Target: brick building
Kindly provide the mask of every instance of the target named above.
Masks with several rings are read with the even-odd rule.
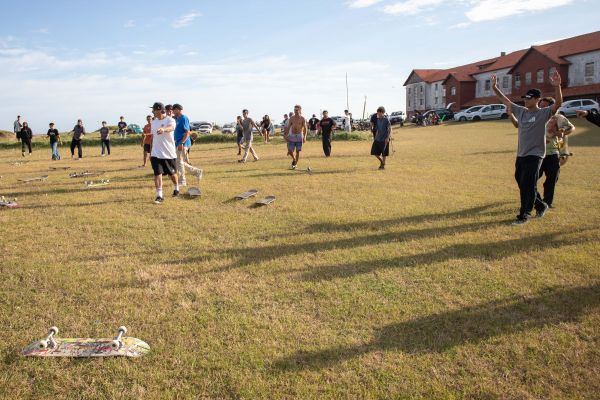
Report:
[[[407,114],[432,109],[450,107],[454,112],[476,105],[495,103],[499,102],[491,89],[490,76],[496,73],[501,90],[514,102],[521,102],[521,96],[531,88],[539,88],[544,93],[554,93],[548,77],[556,70],[561,74],[564,100],[586,98],[600,100],[600,31],[591,33],[513,52],[507,54],[503,52],[497,57],[449,69],[414,69],[405,82]]]

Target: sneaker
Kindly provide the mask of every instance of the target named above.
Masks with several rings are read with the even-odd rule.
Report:
[[[556,208],[551,204],[547,204],[549,209],[551,209]]]
[[[105,157],[105,154],[101,154],[101,157]]]
[[[385,165],[383,164],[382,163],[378,169],[380,170],[384,170],[385,169]]]
[[[25,153],[23,151],[22,153],[22,157],[25,157]]]
[[[512,223],[511,225],[515,226],[522,225],[526,224],[528,221],[528,219],[518,218],[516,218]]]
[[[550,207],[547,205],[546,204],[542,210],[537,210],[536,213],[536,218],[543,218],[545,215],[547,211]]]
[[[157,196],[154,202],[156,204],[162,204],[164,202],[164,198],[163,198],[159,196]]]
[[[180,194],[179,190],[174,190],[172,196],[172,197],[176,197],[179,196],[179,192]]]
[[[244,163],[247,161],[243,160],[238,160],[238,163]]]
[[[255,162],[259,160],[259,158],[257,157],[255,158],[254,159]]]

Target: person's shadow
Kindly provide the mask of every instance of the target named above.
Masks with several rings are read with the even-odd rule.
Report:
[[[600,282],[593,285],[568,288],[550,288],[533,297],[516,296],[502,300],[493,301],[474,306],[427,316],[384,326],[377,330],[370,342],[355,346],[342,346],[316,351],[299,351],[274,363],[276,369],[310,368],[320,368],[374,351],[401,351],[407,353],[422,353],[441,352],[466,343],[474,343],[491,337],[516,333],[551,325],[578,320],[581,315],[600,305]]]

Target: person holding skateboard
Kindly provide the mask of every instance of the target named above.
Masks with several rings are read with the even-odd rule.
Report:
[[[58,144],[61,142],[60,135],[57,129],[55,129],[55,125],[54,123],[50,123],[49,125],[49,129],[47,133],[47,136],[49,139],[50,144],[52,152],[52,160],[60,160],[60,156],[58,152]]]
[[[301,114],[302,109],[300,105],[296,105],[294,108],[294,113],[289,120],[289,122],[284,134],[284,139],[286,140],[288,149],[288,155],[292,157],[292,161],[291,168],[296,170],[303,144],[306,142],[307,128],[307,121]],[[294,157],[294,149],[296,153]]]
[[[152,140],[153,136],[152,135],[151,128],[152,116],[148,115],[146,118],[147,123],[143,129],[142,145],[143,149],[143,163],[142,167],[146,167],[147,163],[147,156],[151,153],[152,145]]]
[[[168,175],[171,179],[174,185],[173,197],[179,196],[179,189],[176,165],[177,153],[175,145],[174,134],[176,123],[174,119],[166,115],[165,111],[165,107],[163,103],[157,102],[151,107],[154,118],[151,122],[151,132],[153,136],[153,142],[150,159],[154,174],[154,180],[156,192],[155,204],[162,204],[164,200],[162,183],[163,183],[162,175]]]
[[[389,156],[389,143],[391,139],[391,124],[388,118],[385,114],[385,108],[381,105],[377,110],[377,118],[371,128],[374,133],[375,131],[374,139],[371,150],[371,155],[375,156],[380,162],[379,170],[385,170],[386,157]]]
[[[243,118],[241,122],[242,127],[243,131],[243,137],[245,145],[245,151],[242,159],[238,160],[239,163],[245,163],[249,152],[253,155],[255,161],[258,161],[259,159],[252,146],[253,138],[253,133],[252,128],[254,127],[260,133],[260,128],[256,124],[248,115],[249,113],[247,109],[244,109],[242,114]]]
[[[550,78],[550,82],[555,88],[556,103],[550,107],[540,108],[538,104],[541,97],[541,91],[537,89],[531,89],[523,96],[525,107],[515,104],[506,97],[498,87],[496,74],[491,76],[492,87],[498,98],[507,108],[509,112],[514,114],[518,122],[518,147],[515,168],[515,178],[518,184],[520,193],[520,211],[512,225],[521,225],[527,223],[531,215],[531,210],[535,208],[537,217],[542,218],[549,207],[542,199],[537,190],[537,182],[539,178],[539,172],[543,159],[546,154],[546,124],[562,104],[561,78],[557,71]]]
[[[110,132],[106,121],[102,121],[102,127],[100,128],[101,148],[102,146],[101,156],[104,157],[105,155],[105,148],[109,157],[110,155]]]
[[[70,147],[72,158],[74,158],[74,151],[76,147],[78,150],[78,156],[77,160],[82,159],[82,139],[86,133],[81,119],[79,119],[76,124],[72,131],[72,139]]]
[[[23,122],[22,127],[20,131],[20,135],[22,151],[22,156],[25,157],[25,149],[27,146],[28,150],[28,154],[31,155],[32,153],[32,147],[31,143],[32,139],[32,131],[29,127],[27,122]]]
[[[191,145],[190,132],[190,125],[188,117],[182,113],[183,109],[180,104],[174,104],[172,107],[173,113],[176,120],[176,127],[174,133],[175,147],[176,145],[177,163],[178,181],[181,186],[187,186],[185,171],[185,164],[187,161],[187,151]]]
[[[331,142],[333,133],[337,127],[334,120],[328,116],[328,111],[324,110],[322,113],[323,118],[318,122],[319,129],[322,139],[323,150],[326,157],[330,157],[331,153]]]

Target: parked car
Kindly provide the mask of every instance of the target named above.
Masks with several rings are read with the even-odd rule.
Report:
[[[588,99],[584,99],[580,100],[571,100],[563,102],[562,106],[558,110],[559,113],[565,116],[575,116],[577,110],[584,110],[588,111],[593,110],[600,111],[599,105],[596,101]]]
[[[393,125],[395,124],[399,124],[403,126],[405,119],[405,113],[402,111],[395,111],[397,112],[392,112],[389,116],[390,123]]]
[[[339,116],[335,116],[331,118],[335,121],[337,128],[337,130],[341,130],[343,129],[344,117]]]
[[[213,130],[213,125],[210,123],[203,123],[199,125],[198,129],[197,129],[199,133],[204,134],[211,134]]]
[[[448,121],[453,119],[454,118],[454,114],[451,110],[447,109],[439,109],[435,110],[432,110],[428,111],[423,115],[424,119],[427,119],[431,113],[435,112],[439,117],[441,121]]]
[[[508,118],[507,109],[505,105],[501,104],[493,104],[482,107],[480,110],[471,113],[471,117],[470,120],[475,121],[494,119],[504,119]]]
[[[236,124],[224,124],[221,130],[222,133],[225,134],[235,134],[236,132]]]
[[[127,126],[127,133],[132,134],[142,134],[143,132],[142,128],[139,125],[135,124],[131,124]]]
[[[199,131],[200,126],[205,123],[203,122],[190,122],[190,127],[191,131]]]
[[[473,116],[473,113],[480,110],[480,109],[484,107],[483,105],[477,105],[479,106],[474,106],[469,108],[465,110],[462,110],[457,113],[454,114],[454,120],[457,121],[463,122],[469,120],[471,120]]]

